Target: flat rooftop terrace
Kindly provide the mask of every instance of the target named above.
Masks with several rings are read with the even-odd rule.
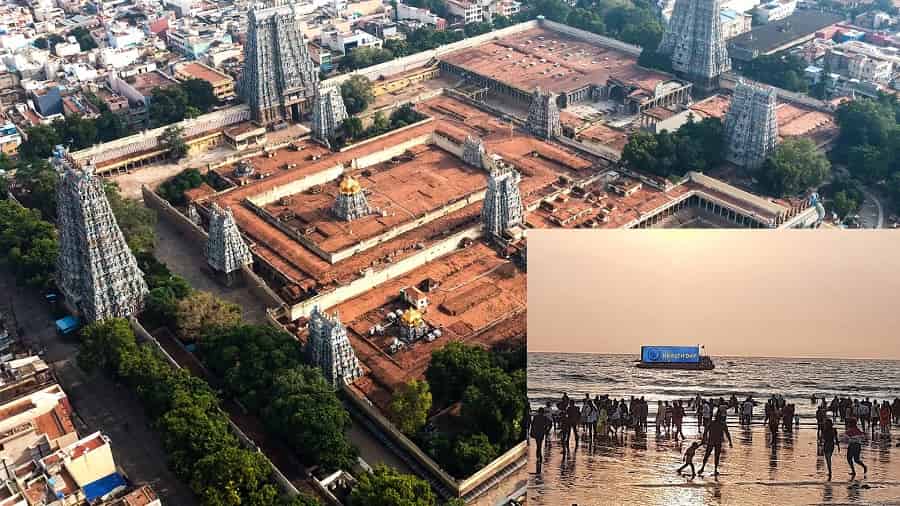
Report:
[[[410,380],[423,378],[433,352],[454,340],[488,347],[513,338],[524,339],[526,327],[526,274],[511,261],[501,258],[495,250],[482,241],[476,242],[378,286],[362,295],[328,309],[329,312],[338,311],[347,328],[351,344],[368,374],[355,383],[385,413],[393,390]],[[440,328],[443,334],[431,343],[421,340],[392,355],[386,351],[394,337],[399,337],[396,324],[387,328],[383,335],[369,335],[369,329],[378,324],[385,324],[387,312],[411,307],[399,297],[400,288],[418,286],[427,278],[436,286],[425,293],[430,301],[422,317],[430,328]]]
[[[819,146],[836,138],[839,133],[839,129],[833,114],[790,102],[779,100],[776,107],[776,116],[778,124],[779,142],[786,138],[801,137],[809,138]],[[713,117],[724,121],[732,99],[731,94],[716,94],[690,106],[691,110],[704,117]]]
[[[417,109],[432,117],[432,121],[412,127],[335,154],[309,141],[300,141],[298,150],[286,148],[252,159],[256,172],[269,175],[263,179],[243,178],[237,187],[201,201],[204,205],[212,201],[231,209],[241,230],[253,243],[253,251],[292,283],[305,291],[326,289],[335,284],[343,284],[358,278],[364,269],[381,267],[404,258],[453,233],[478,224],[481,210],[480,199],[467,205],[331,264],[246,205],[244,201],[340,166],[360,182],[363,188],[373,188],[368,197],[374,206],[392,209],[397,214],[383,218],[379,216],[343,225],[327,215],[340,177],[337,173],[321,185],[325,189],[317,195],[306,192],[296,196],[293,203],[281,210],[277,200],[267,202],[266,212],[275,215],[289,208],[309,222],[321,224],[332,235],[316,239],[329,248],[339,248],[366,236],[397,227],[397,223],[457,196],[479,191],[486,185],[487,173],[466,166],[462,160],[434,145],[418,144],[416,160],[393,164],[385,162],[361,169],[349,169],[354,160],[379,153],[416,138],[440,135],[460,145],[468,134],[482,138],[489,153],[496,153],[519,170],[523,177],[520,187],[526,206],[552,193],[559,177],[582,178],[595,174],[595,162],[565,147],[536,138],[475,107],[444,94],[417,104]],[[234,166],[217,169],[227,175],[232,173]]]
[[[457,157],[434,145],[420,145],[408,150],[409,156],[396,161],[387,161],[358,172],[357,180],[366,194],[372,215],[349,222],[338,219],[330,210],[338,195],[340,178],[318,188],[316,193],[305,192],[265,206],[265,210],[274,217],[291,216],[280,220],[283,224],[298,231],[311,230],[305,237],[326,252],[333,253],[384,233],[393,228],[420,219],[424,215],[470,196],[486,188],[487,178],[485,171],[466,165]]]
[[[592,84],[604,84],[611,77],[636,86],[651,93],[655,90],[655,85],[674,78],[666,74],[638,66],[636,57],[619,50],[590,43],[549,29],[537,27],[443,56],[441,60],[480,75],[494,79],[529,93],[537,87],[556,93],[568,93]]]

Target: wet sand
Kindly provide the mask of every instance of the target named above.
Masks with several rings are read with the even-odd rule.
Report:
[[[770,445],[763,425],[757,422],[750,429],[728,423],[734,444],[733,450],[725,442],[718,479],[712,476],[713,456],[709,459],[705,475],[690,479],[690,470],[684,477],[676,474],[685,448],[699,436],[695,418],[689,417],[684,427],[687,442],[678,442],[665,436],[657,438],[652,425],[648,436],[638,437],[631,430],[617,440],[602,438],[592,445],[582,439],[578,448],[565,454],[556,434],[545,448],[542,469],[537,473],[534,440],[530,440],[528,505],[663,505],[672,506],[684,504],[770,505],[831,504],[900,504],[900,432],[900,427],[894,426],[892,440],[869,442],[863,447],[862,460],[870,469],[865,479],[857,465],[857,479],[850,481],[844,444],[833,456],[833,481],[828,483],[824,457],[817,455],[816,428],[807,420],[791,433],[779,432],[774,450]],[[695,466],[699,470],[705,447],[700,447],[694,460]],[[837,422],[838,433],[843,433],[844,424]]]

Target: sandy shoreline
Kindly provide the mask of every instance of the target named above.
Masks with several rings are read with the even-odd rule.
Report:
[[[720,504],[737,505],[784,504],[900,504],[900,432],[900,428],[894,427],[891,441],[869,441],[864,447],[861,458],[870,467],[867,477],[858,469],[857,480],[850,480],[844,446],[833,458],[833,481],[828,482],[824,458],[818,454],[815,428],[806,424],[790,433],[779,432],[773,449],[763,426],[757,423],[748,428],[729,424],[735,448],[724,447],[718,480],[712,476],[712,456],[707,466],[706,475],[692,479],[676,474],[684,449],[699,436],[696,423],[690,417],[683,426],[687,441],[681,442],[665,436],[657,437],[652,426],[648,436],[636,436],[632,430],[616,439],[600,438],[592,444],[583,439],[577,447],[564,454],[561,443],[555,435],[546,447],[540,472],[536,472],[536,456],[532,439],[529,448],[529,505],[643,505]],[[693,461],[699,470],[705,447],[701,447]],[[840,433],[844,424],[837,423]]]

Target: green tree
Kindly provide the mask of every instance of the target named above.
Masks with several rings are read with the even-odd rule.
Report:
[[[855,213],[859,208],[860,203],[856,200],[849,196],[847,192],[842,190],[836,193],[833,198],[832,207],[833,211],[842,219],[853,213]]]
[[[499,456],[500,451],[497,445],[492,444],[487,436],[481,432],[471,435],[458,437],[453,446],[453,460],[457,468],[454,476],[465,477],[471,476],[475,472],[483,468]]]
[[[428,483],[420,478],[402,473],[383,465],[377,465],[371,473],[364,473],[359,476],[359,481],[352,491],[350,498],[350,506],[437,506],[437,500]]]
[[[351,77],[342,83],[340,89],[348,114],[352,115],[356,115],[363,111],[374,102],[375,98],[372,89],[371,81],[366,76],[356,74]]]
[[[239,325],[241,318],[241,310],[239,306],[217,297],[210,292],[196,291],[179,301],[177,305],[175,323],[178,334],[181,339],[188,341],[197,340],[206,329],[214,327],[225,327]]]
[[[489,440],[507,449],[525,438],[522,423],[527,409],[525,396],[523,394],[526,390],[524,369],[510,374],[494,366],[478,372],[473,383],[466,388],[462,401],[462,415],[466,422],[466,426],[475,432],[482,432],[488,436]]]
[[[444,407],[450,403],[461,399],[464,391],[473,381],[479,371],[490,367],[490,358],[487,352],[479,347],[467,345],[459,342],[451,342],[441,349],[434,352],[425,374],[427,381],[431,388],[434,401],[437,407]]]
[[[187,103],[204,113],[209,112],[212,108],[218,104],[218,100],[215,95],[212,85],[207,81],[199,79],[189,79],[179,84],[187,97]]]
[[[789,138],[777,146],[773,155],[768,158],[761,169],[760,180],[770,192],[778,196],[795,195],[821,184],[830,174],[830,163],[823,153],[819,152],[814,144],[809,140],[804,138],[798,139]]]
[[[13,201],[5,200],[0,202],[0,262],[6,265],[15,275],[18,283],[41,288],[48,287],[52,282],[58,250],[58,245],[55,227],[50,223],[41,219],[40,212],[34,209],[28,209]]]
[[[195,168],[190,168],[184,170],[162,183],[157,190],[158,194],[173,205],[185,206],[188,202],[185,193],[187,190],[200,187],[203,183],[204,179],[200,172]]]
[[[413,380],[398,389],[390,405],[391,418],[401,431],[408,435],[416,434],[425,424],[432,404],[432,397],[428,382]]]
[[[263,408],[269,401],[276,375],[303,362],[303,352],[295,338],[291,335],[267,325],[241,325],[237,326],[211,328],[204,333],[198,345],[198,351],[206,366],[217,376],[224,379],[228,391],[237,398],[251,411],[257,411]]]
[[[63,140],[57,131],[53,126],[41,124],[25,128],[25,139],[19,147],[18,152],[20,157],[26,159],[45,159],[50,157],[55,146],[61,144]]]
[[[75,37],[82,51],[88,51],[98,47],[90,32],[84,27],[79,26],[70,31],[68,35]]]
[[[157,87],[152,90],[151,95],[149,109],[149,114],[153,123],[157,125],[165,125],[181,121],[186,117],[188,107],[192,105],[187,95],[181,86],[169,86],[164,88]]]
[[[349,469],[355,462],[356,450],[348,441],[345,432],[350,427],[350,418],[329,384],[324,380],[319,369],[306,366],[299,366],[280,373],[275,377],[270,402],[263,410],[264,423],[272,433],[286,441],[301,457],[305,463],[320,463],[326,470]]]
[[[271,472],[264,455],[232,445],[206,455],[197,462],[191,483],[191,487],[205,505],[226,506],[266,506],[275,504],[279,493],[270,479]]]
[[[231,433],[226,419],[216,412],[214,406],[210,411],[199,405],[187,405],[174,408],[162,415],[157,423],[157,427],[163,433],[163,442],[169,457],[171,467],[178,475],[187,476],[191,474],[198,462],[206,456],[237,447],[237,441]],[[201,496],[202,490],[195,490]]]
[[[87,372],[105,371],[114,375],[118,375],[125,356],[136,353],[137,347],[134,333],[128,321],[120,318],[96,321],[80,329],[81,345],[77,358],[79,367]]]
[[[22,160],[18,163],[15,178],[16,194],[23,205],[29,208],[39,210],[44,219],[55,220],[56,214],[56,188],[58,177],[57,173],[45,159],[35,158]]]
[[[157,240],[155,227],[157,220],[155,211],[146,207],[136,199],[127,199],[122,197],[115,182],[106,182],[104,186],[106,195],[115,218],[131,250],[135,255],[144,252],[150,253],[154,250]]]
[[[174,160],[178,160],[187,155],[189,149],[183,137],[183,128],[172,126],[173,127],[166,128],[160,136],[160,144],[168,149],[170,159]]]
[[[386,62],[394,59],[394,55],[388,50],[383,48],[365,47],[357,47],[341,58],[339,66],[345,70],[355,70]]]

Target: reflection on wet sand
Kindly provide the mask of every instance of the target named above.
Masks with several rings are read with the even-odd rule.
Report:
[[[731,505],[847,503],[856,504],[900,504],[900,449],[896,435],[893,440],[866,440],[861,457],[870,468],[864,478],[860,470],[856,480],[849,480],[845,445],[833,457],[834,474],[832,482],[826,482],[827,470],[818,444],[815,425],[804,424],[790,432],[779,431],[773,446],[761,423],[751,426],[729,425],[734,444],[733,449],[724,444],[718,478],[711,474],[712,456],[705,475],[690,479],[690,471],[681,477],[675,472],[682,465],[682,455],[691,442],[700,438],[697,425],[686,420],[684,431],[687,439],[678,441],[667,435],[657,436],[651,427],[649,434],[620,433],[615,437],[579,438],[577,448],[573,439],[566,448],[555,433],[545,444],[542,462],[536,462],[534,439],[530,441],[529,455],[530,479],[528,498],[529,505],[637,505],[726,504]],[[699,470],[705,447],[700,447],[693,462]]]

